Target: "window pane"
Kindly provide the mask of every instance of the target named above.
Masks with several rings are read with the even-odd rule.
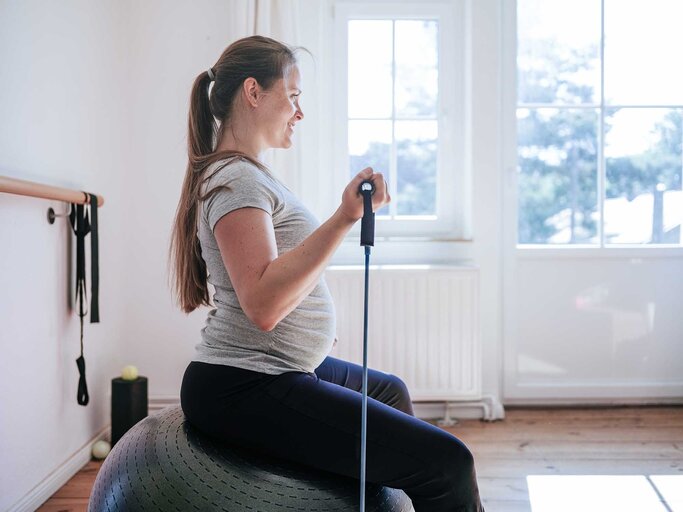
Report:
[[[517,0],[518,43],[517,56],[518,78],[518,97],[520,103],[548,103],[569,104],[598,103],[600,99],[600,1],[590,0]]]
[[[349,180],[366,167],[371,167],[377,172],[381,172],[387,180],[390,173],[390,156],[392,140],[392,130],[391,121],[349,121],[349,131],[348,135],[350,168],[349,173]],[[375,215],[389,215],[389,204],[377,211]]]
[[[683,105],[683,67],[680,63],[683,44],[683,31],[680,24],[683,19],[683,2],[678,0],[605,0],[605,103],[623,105],[633,104],[662,105]]]
[[[397,20],[395,23],[396,93],[396,116],[401,117],[430,116],[435,117],[437,113],[438,81],[438,56],[437,52],[438,22],[434,20]]]
[[[519,205],[518,244],[581,244],[598,243],[597,170],[597,132],[598,114],[596,109],[553,109],[549,108],[527,109],[519,108],[517,112],[518,126],[518,181]]]
[[[606,174],[605,225],[605,242],[615,244],[663,243],[676,244],[681,242],[681,221],[683,217],[683,194],[681,190],[682,156],[681,147],[683,139],[682,120],[683,109],[607,109],[605,119],[606,137],[605,142]]]
[[[397,121],[395,125],[395,133],[397,148],[397,193],[396,204],[398,215],[436,215],[437,141],[437,121]]]
[[[393,24],[392,20],[350,20],[348,24],[348,112],[349,118],[390,118],[392,114],[392,36]]]

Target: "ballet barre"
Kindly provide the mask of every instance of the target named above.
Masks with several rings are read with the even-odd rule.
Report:
[[[89,197],[86,192],[43,184],[4,176],[0,176],[0,192],[63,201],[74,204],[89,204]],[[68,214],[56,214],[52,208],[48,209],[48,221],[52,224],[55,218],[65,216]],[[98,208],[104,204],[104,197],[100,195],[96,195]]]

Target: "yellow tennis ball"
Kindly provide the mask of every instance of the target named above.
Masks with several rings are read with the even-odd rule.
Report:
[[[94,443],[92,447],[92,454],[94,458],[99,459],[104,459],[109,453],[111,449],[110,445],[107,441],[101,440]]]
[[[136,380],[138,377],[138,371],[137,367],[132,365],[128,365],[123,368],[121,376],[123,380]]]

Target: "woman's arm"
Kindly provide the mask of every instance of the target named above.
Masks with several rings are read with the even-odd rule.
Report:
[[[373,210],[379,209],[390,200],[381,172],[373,174],[369,167],[357,175],[346,188],[342,197],[342,203],[332,216],[305,239],[300,245],[278,257],[277,247],[271,218],[268,213],[257,208],[241,208],[225,215],[216,224],[214,233],[224,264],[243,310],[249,319],[261,330],[270,331],[302,301],[315,287],[333,254],[355,222],[362,217],[363,210],[362,197],[357,191],[362,179],[373,179],[377,190],[373,197]]]

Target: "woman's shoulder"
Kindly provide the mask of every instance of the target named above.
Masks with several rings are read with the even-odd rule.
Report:
[[[244,181],[257,182],[270,188],[273,188],[273,179],[268,172],[261,169],[255,164],[247,159],[237,158],[224,158],[210,164],[206,171],[205,178],[207,187],[211,187],[217,185],[228,185],[232,183]]]
[[[209,165],[207,169],[207,174],[212,175],[220,173],[223,174],[252,173],[261,172],[258,166],[249,160],[241,157],[226,157],[218,160]]]

